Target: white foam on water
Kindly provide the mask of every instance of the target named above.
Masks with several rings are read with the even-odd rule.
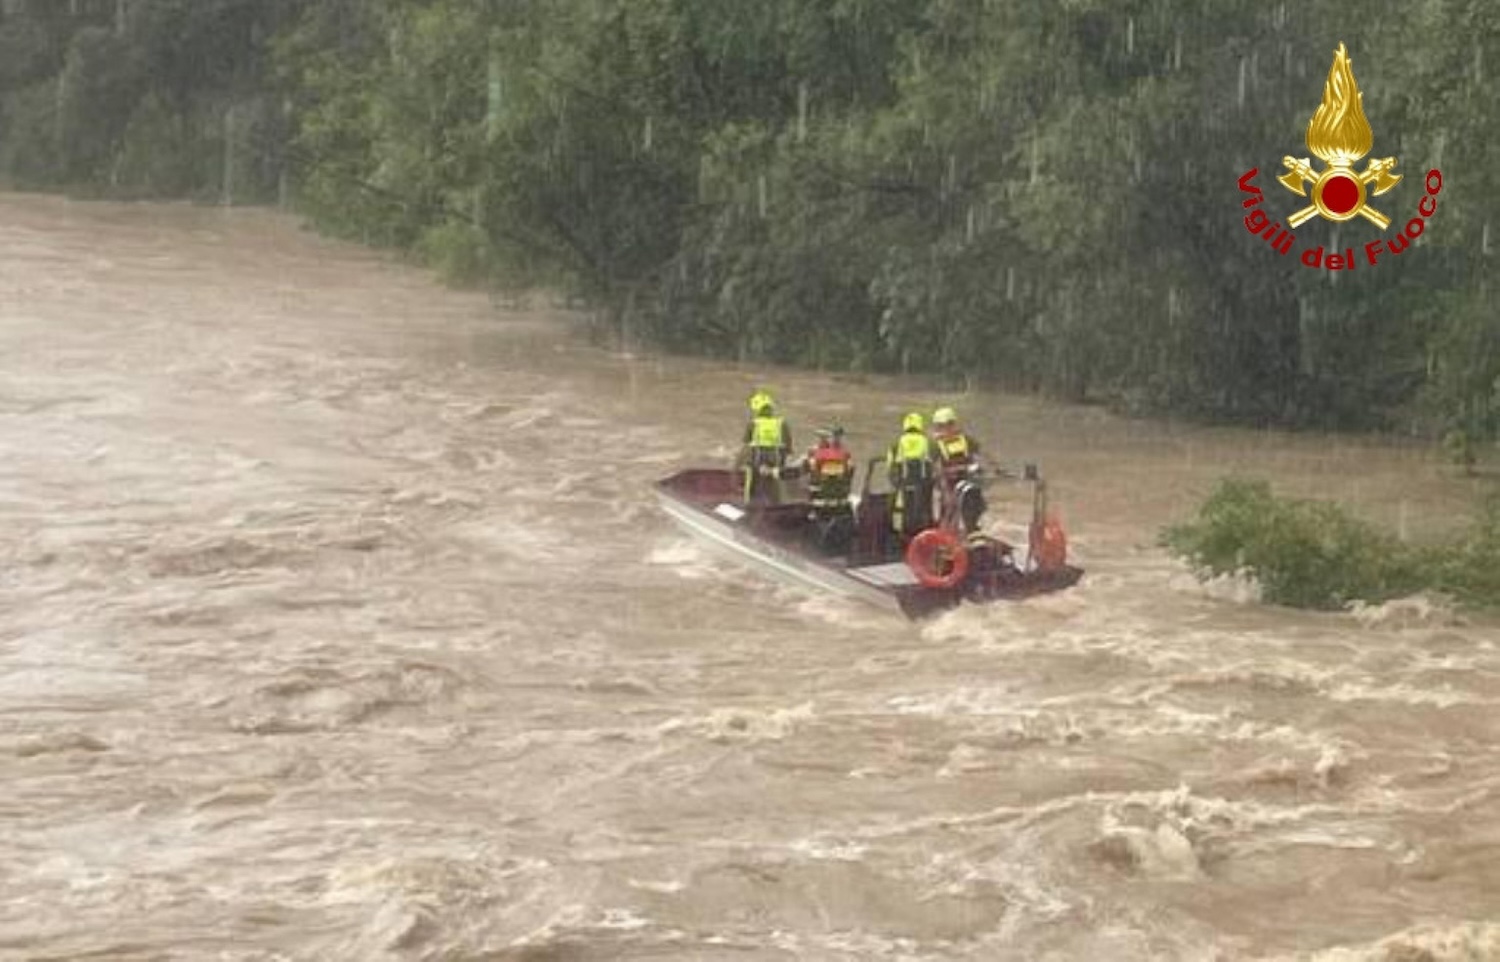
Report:
[[[798,728],[816,717],[812,702],[804,702],[794,706],[769,709],[717,708],[705,716],[678,723],[712,741],[721,742],[746,741],[780,741],[792,735]]]
[[[797,840],[790,845],[789,850],[796,854],[810,859],[854,862],[861,861],[869,851],[868,846],[848,841],[836,841],[831,839],[814,837]]]
[[[1404,962],[1409,959],[1413,962],[1493,962],[1500,957],[1500,923],[1484,920],[1432,923],[1415,926],[1370,943],[1341,946],[1315,951],[1260,957],[1256,962]]]
[[[628,877],[627,882],[631,887],[650,892],[669,895],[679,893],[687,887],[686,883],[677,880],[661,881],[645,881]]]
[[[1403,630],[1462,625],[1466,622],[1457,612],[1451,600],[1427,594],[1411,596],[1377,604],[1355,601],[1348,606],[1349,615],[1366,629]]]
[[[1447,688],[1440,690],[1418,688],[1408,684],[1379,685],[1350,682],[1331,686],[1326,696],[1337,702],[1390,702],[1398,704],[1447,708],[1463,705],[1495,705],[1497,700],[1482,698],[1468,693]]]
[[[1197,594],[1214,600],[1240,605],[1257,605],[1263,602],[1263,587],[1255,576],[1247,570],[1205,576],[1191,570],[1182,564],[1168,579],[1168,586],[1173,590],[1188,594]]]
[[[714,568],[718,567],[718,559],[696,542],[685,538],[674,538],[651,548],[645,559],[648,564],[674,568],[683,578],[698,579],[710,577]]]

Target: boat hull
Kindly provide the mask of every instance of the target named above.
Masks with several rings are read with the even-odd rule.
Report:
[[[666,494],[658,494],[658,501],[663,510],[679,524],[705,543],[738,560],[758,565],[783,582],[853,598],[894,611],[901,610],[898,597],[855,579],[844,572],[789,551],[754,536],[752,532],[725,519],[705,513]]]
[[[777,580],[806,589],[831,593],[912,617],[923,617],[970,600],[981,603],[1024,598],[1067,588],[1079,581],[1083,570],[1069,565],[1050,571],[1025,572],[1012,568],[990,572],[982,584],[975,582],[952,589],[935,589],[922,586],[900,558],[878,557],[856,558],[819,552],[809,541],[809,508],[804,502],[749,508],[740,504],[739,477],[735,472],[711,469],[687,470],[658,482],[656,494],[662,510],[695,538],[723,554],[762,570]]]

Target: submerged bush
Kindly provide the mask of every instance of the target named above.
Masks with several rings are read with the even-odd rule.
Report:
[[[1276,497],[1265,481],[1225,480],[1203,504],[1195,521],[1169,528],[1163,533],[1162,543],[1209,576],[1244,573],[1258,579],[1266,601],[1301,608],[1339,609],[1356,600],[1376,603],[1426,590],[1442,591],[1471,606],[1500,606],[1500,497],[1491,498],[1475,526],[1452,544],[1413,547],[1327,503]]]
[[[1456,544],[1433,551],[1435,587],[1471,605],[1500,607],[1500,492],[1488,497],[1477,521]]]

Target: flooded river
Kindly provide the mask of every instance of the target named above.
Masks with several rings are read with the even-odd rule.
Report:
[[[1337,615],[1263,608],[1243,584],[1203,587],[1153,545],[1159,526],[1185,517],[1223,473],[1266,475],[1288,493],[1338,496],[1365,516],[1416,535],[1458,523],[1476,491],[1421,447],[1135,422],[1024,399],[922,393],[911,385],[622,355],[588,347],[563,315],[507,309],[366,251],[317,239],[269,212],[97,205],[0,195],[0,958],[44,960],[1028,960],[1293,959],[1433,962],[1500,958],[1500,626],[1417,601]],[[677,467],[730,456],[751,387],[773,388],[805,441],[810,424],[838,416],[861,457],[884,445],[905,409],[950,401],[1002,461],[1041,463],[1088,576],[1077,590],[1022,604],[956,611],[925,626],[767,583],[683,538],[652,504],[650,482]],[[1024,521],[1026,494],[994,496],[997,524]]]

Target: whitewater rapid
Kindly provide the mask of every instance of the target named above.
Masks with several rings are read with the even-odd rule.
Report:
[[[1419,446],[1134,422],[1028,399],[939,393],[919,384],[651,357],[590,347],[568,314],[444,290],[421,270],[320,238],[269,212],[85,204],[0,194],[0,957],[21,959],[594,960],[636,959],[1463,960],[1500,958],[1500,627],[1425,598],[1325,615],[1262,607],[1248,584],[1201,585],[1155,545],[1160,526],[1183,518],[1223,473],[1267,475],[1288,493],[1335,495],[1376,521],[1428,533],[1458,524],[1477,490]],[[879,451],[906,409],[953,401],[988,450],[1043,464],[1087,579],[1075,590],[1019,604],[959,610],[924,626],[769,583],[691,543],[653,507],[650,483],[673,469],[731,455],[746,394],[773,387],[804,441],[816,421],[841,418],[861,459]],[[1025,520],[1024,489],[994,496],[997,524]]]

